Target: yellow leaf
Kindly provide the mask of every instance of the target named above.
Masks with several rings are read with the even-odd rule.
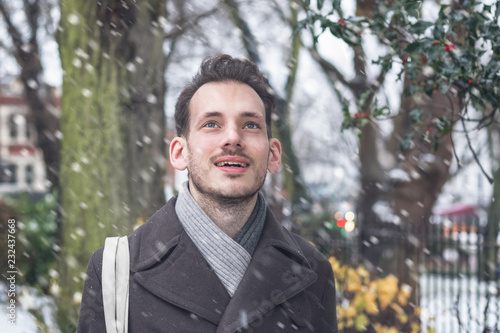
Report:
[[[408,320],[408,316],[404,313],[400,313],[402,314],[398,314],[398,318],[399,320],[402,324],[406,324]]]
[[[336,260],[337,259],[333,257],[329,257],[329,261],[332,267],[332,271],[333,269],[334,273],[336,273],[338,272],[340,267],[340,263]]]
[[[360,292],[356,294],[354,298],[351,302],[351,306],[352,305],[359,311],[360,311],[364,310],[365,306],[365,301],[363,296],[363,292]]]
[[[340,280],[344,280],[346,279],[346,275],[347,269],[348,267],[344,265],[345,266],[340,266],[340,268],[336,271],[334,271],[336,279]]]
[[[350,318],[355,317],[357,313],[357,312],[354,306],[350,305],[345,310],[345,317]]]
[[[415,323],[411,323],[411,333],[417,333],[421,332],[421,328],[419,324]]]
[[[418,306],[417,305],[414,309],[414,312],[416,316],[420,317],[421,313],[421,308]]]
[[[364,268],[365,267],[361,265],[357,268],[357,272],[360,277],[364,278],[368,278],[370,275],[370,273]]]
[[[397,296],[398,301],[400,305],[406,306],[408,302],[408,297],[403,293],[399,292]]]
[[[349,268],[347,272],[347,278],[351,281],[358,283],[358,284],[361,283],[361,279],[356,270],[351,268]]]
[[[393,303],[392,302],[391,307],[398,315],[404,314],[404,311],[402,307],[395,303]]]
[[[398,279],[393,275],[389,275],[384,278],[377,281],[377,289],[379,293],[384,293],[389,294],[394,296],[398,290]]]
[[[389,294],[387,294],[383,293],[385,294],[380,294],[378,298],[380,305],[381,309],[384,310],[386,309],[388,305],[392,302],[393,297]]]
[[[359,282],[353,281],[348,281],[347,284],[347,291],[350,292],[354,292],[362,290],[362,286]]]
[[[365,308],[366,306],[366,312],[369,314],[375,315],[379,313],[379,310],[376,302],[374,301],[376,300],[367,300],[366,303]]]
[[[387,327],[382,325],[383,324],[377,323],[375,323],[374,326],[376,333],[385,333],[387,329]]]
[[[398,279],[393,275],[389,275],[384,278],[377,280],[377,291],[380,304],[382,309],[385,309],[392,301],[396,295],[398,288]]]
[[[369,323],[370,322],[368,318],[365,314],[361,314],[355,318],[355,329],[358,331],[365,331],[367,326]]]

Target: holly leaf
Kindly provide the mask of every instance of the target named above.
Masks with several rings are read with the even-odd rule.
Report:
[[[418,35],[423,34],[426,30],[428,28],[433,25],[433,23],[428,21],[418,21],[418,22],[412,25],[411,26],[409,30],[414,33]]]
[[[420,40],[416,40],[408,45],[405,49],[405,52],[410,53],[420,53],[424,51],[423,49],[424,45],[422,41]]]

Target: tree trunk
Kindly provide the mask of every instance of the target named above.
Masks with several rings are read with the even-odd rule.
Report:
[[[63,135],[61,153],[61,202],[63,219],[60,264],[61,290],[58,320],[62,331],[74,331],[79,307],[78,296],[83,286],[86,265],[92,252],[103,245],[105,236],[122,235],[129,233],[136,222],[148,218],[164,201],[162,176],[165,162],[163,97],[166,90],[163,75],[166,63],[162,48],[165,35],[158,22],[159,16],[166,17],[164,1],[141,2],[108,0],[95,3],[75,0],[63,0],[61,4],[61,29],[59,37],[60,53],[64,72],[61,125]]]
[[[387,143],[386,150],[377,156],[372,156],[376,145],[373,130],[366,126],[360,139],[361,185],[363,190],[358,201],[361,233],[361,251],[366,259],[383,272],[396,274],[402,281],[415,288],[418,284],[418,270],[419,259],[425,246],[425,237],[432,209],[444,185],[449,178],[449,168],[452,158],[452,148],[451,133],[441,137],[436,146],[433,137],[436,130],[427,128],[429,121],[434,118],[449,117],[452,110],[457,110],[457,101],[455,97],[436,93],[432,98],[424,98],[425,102],[421,107],[425,124],[416,128],[413,142],[410,148],[403,150],[395,142],[402,143],[407,121],[403,119],[396,119],[393,137]],[[409,99],[403,98],[399,117],[406,118],[414,103]],[[376,206],[386,205],[390,214],[381,216],[376,213]],[[398,169],[404,177],[390,176],[391,170]],[[372,164],[386,163],[384,168],[380,167],[376,172]]]

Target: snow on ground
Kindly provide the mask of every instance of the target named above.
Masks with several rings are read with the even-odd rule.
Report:
[[[7,295],[8,287],[4,284],[0,282],[0,332],[5,333],[35,333],[39,332],[35,317],[27,309],[35,309],[41,312],[46,326],[52,329],[52,332],[56,333],[53,317],[55,306],[53,302],[49,297],[37,295],[36,291],[31,288],[16,286],[18,288],[15,300],[16,307],[15,312],[16,318],[15,325],[9,324],[9,301]]]

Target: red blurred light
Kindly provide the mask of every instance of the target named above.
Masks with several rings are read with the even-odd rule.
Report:
[[[339,228],[343,228],[345,226],[346,222],[347,221],[343,218],[337,220],[337,225]]]

